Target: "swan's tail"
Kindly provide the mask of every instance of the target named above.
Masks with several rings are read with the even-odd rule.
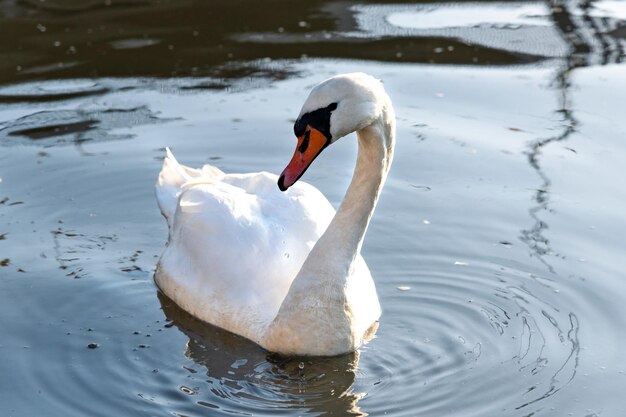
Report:
[[[221,170],[210,165],[206,165],[201,169],[195,169],[187,167],[178,163],[169,148],[166,148],[166,156],[156,184],[156,195],[159,207],[166,220],[170,229],[173,223],[173,219],[178,203],[178,199],[183,190],[190,184],[205,183],[211,182],[225,175]]]

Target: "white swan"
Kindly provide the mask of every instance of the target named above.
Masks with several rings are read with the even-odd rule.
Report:
[[[154,277],[158,287],[179,306],[197,318],[250,339],[268,350],[285,354],[334,356],[357,349],[380,316],[380,307],[374,283],[368,268],[360,253],[364,236],[391,163],[395,136],[395,115],[389,98],[380,82],[367,74],[353,73],[333,77],[314,87],[302,108],[294,127],[298,142],[294,155],[280,177],[268,173],[228,174],[208,165],[198,170],[180,165],[168,150],[156,187],[158,203],[169,227],[169,240]],[[336,213],[326,198],[313,186],[297,181],[321,151],[340,138],[356,130],[359,148],[355,172],[344,199]]]

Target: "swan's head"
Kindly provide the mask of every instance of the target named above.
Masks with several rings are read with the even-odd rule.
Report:
[[[303,105],[302,109],[294,125],[294,132],[298,140],[295,152],[291,160],[279,178],[278,185],[281,190],[285,191],[301,177],[316,157],[327,147],[342,137],[373,124],[376,120],[380,119],[382,113],[389,100],[381,82],[373,77],[363,73],[353,73],[340,75],[327,79],[314,87]]]

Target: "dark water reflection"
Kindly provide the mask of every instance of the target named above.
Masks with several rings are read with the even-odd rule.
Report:
[[[326,415],[363,415],[357,406],[359,395],[351,391],[358,367],[359,352],[330,358],[283,357],[266,352],[250,341],[222,330],[198,321],[177,306],[160,292],[158,296],[165,314],[189,339],[184,354],[188,358],[205,369],[200,370],[202,376],[192,378],[196,383],[200,382],[208,387],[212,395],[203,395],[204,387],[191,388],[181,387],[182,391],[198,395],[197,404],[205,407],[222,410],[235,409],[241,414],[246,412],[252,415],[266,414],[271,415],[277,411],[292,409]],[[199,372],[189,367],[191,374]]]
[[[624,264],[624,123],[621,98],[626,92],[623,63],[626,40],[626,6],[616,1],[555,0],[548,2],[294,2],[110,1],[32,0],[0,3],[0,331],[0,416],[198,415],[589,416],[626,414],[626,370],[622,363],[626,324]],[[167,233],[155,204],[152,187],[167,145],[188,165],[212,163],[227,171],[280,170],[292,151],[291,124],[310,85],[334,73],[360,70],[382,77],[398,111],[398,153],[363,253],[374,274],[384,311],[377,337],[356,353],[335,358],[287,358],[271,355],[248,341],[193,319],[156,291],[151,279]],[[354,143],[347,138],[318,159],[306,177],[337,204],[344,193],[354,162]]]
[[[37,79],[121,76],[212,76],[220,78],[239,78],[256,74],[260,69],[245,64],[258,59],[298,59],[304,57],[369,59],[378,61],[482,64],[505,64],[534,61],[542,57],[532,51],[512,52],[506,48],[464,42],[463,38],[440,37],[432,35],[421,38],[395,33],[369,33],[355,26],[360,7],[368,3],[332,2],[295,2],[167,1],[162,0],[130,2],[36,0],[6,3],[3,7],[0,25],[4,40],[0,46],[0,79],[9,82]],[[276,80],[289,76],[289,72],[275,70],[263,73]]]

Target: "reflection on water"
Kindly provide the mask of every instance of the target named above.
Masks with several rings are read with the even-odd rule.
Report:
[[[0,253],[1,330],[0,369],[1,414],[17,417],[35,415],[209,415],[572,416],[624,415],[625,370],[622,364],[624,312],[623,201],[624,122],[617,108],[625,86],[619,76],[626,46],[626,7],[618,1],[442,2],[271,2],[125,1],[30,0],[0,4]],[[193,319],[156,291],[151,276],[167,235],[153,198],[153,185],[166,145],[192,165],[212,163],[229,172],[281,169],[292,150],[291,126],[309,86],[336,72],[367,71],[383,79],[398,111],[398,153],[364,247],[364,255],[375,277],[384,311],[378,335],[357,353],[333,358],[288,358],[272,355],[246,340]],[[320,157],[306,177],[337,205],[352,171],[354,145],[348,138]],[[592,86],[615,85],[614,97],[597,98]]]
[[[570,59],[581,52],[601,50],[595,62],[620,62],[624,54],[624,34],[619,2],[611,1],[556,0],[552,1],[447,3],[428,2],[387,4],[314,1],[305,6],[284,0],[274,2],[275,13],[267,14],[265,4],[250,2],[244,7],[226,2],[160,1],[123,2],[85,2],[49,0],[43,2],[19,2],[5,4],[0,15],[0,26],[7,35],[0,49],[0,84],[55,78],[62,79],[116,76],[202,76],[216,79],[210,86],[229,86],[224,80],[256,76],[275,80],[293,76],[293,71],[283,65],[267,68],[265,64],[272,60],[296,60],[309,57],[374,60],[378,61],[475,65],[525,63],[553,58]],[[32,45],[36,46],[37,54],[32,53]]]
[[[238,414],[248,412],[252,415],[260,409],[279,411],[284,409],[305,410],[323,415],[339,412],[348,415],[364,415],[356,405],[359,395],[352,391],[359,360],[359,352],[330,358],[284,357],[268,353],[246,339],[198,321],[177,306],[159,291],[158,297],[165,314],[189,338],[184,355],[203,368],[208,381],[194,375],[192,380],[202,386],[193,388],[181,386],[182,390],[196,396],[197,405],[226,411],[236,409]],[[211,395],[205,395],[204,390],[209,390]],[[198,371],[189,369],[194,374]]]
[[[124,127],[129,127],[152,123],[163,122],[146,107],[130,108],[118,108],[110,107],[105,109],[89,109],[46,111],[42,111],[30,114],[8,123],[0,129],[0,140],[4,145],[31,144],[35,143],[44,146],[56,146],[69,143],[79,145],[88,141],[94,141],[120,139],[130,139],[129,135],[110,134],[113,129]]]
[[[542,215],[553,213],[550,207],[551,181],[541,164],[541,154],[547,146],[566,141],[577,131],[578,121],[575,116],[575,106],[572,99],[572,88],[571,75],[577,69],[598,63],[602,65],[621,62],[625,55],[620,42],[613,38],[607,30],[616,24],[604,16],[595,18],[589,14],[594,10],[594,1],[576,1],[552,0],[549,4],[554,27],[561,32],[562,38],[569,46],[569,52],[558,66],[552,86],[558,93],[558,107],[555,111],[562,131],[548,138],[541,138],[531,143],[527,152],[529,165],[536,171],[542,182],[535,192],[534,199],[537,204],[529,209],[530,216],[534,222],[531,228],[522,230],[521,239],[531,250],[531,254],[541,261],[552,275],[556,273],[554,266],[548,261],[548,257],[562,257],[552,246],[545,232],[549,229],[549,225]],[[572,381],[576,374],[580,358],[579,321],[575,313],[569,313],[570,327],[565,333],[559,328],[559,334],[566,334],[571,346],[571,352],[552,377],[549,389],[536,398],[522,405],[518,409],[538,402],[557,393],[561,389]],[[543,311],[544,316],[548,317],[551,322],[555,321]],[[576,149],[568,148],[572,152],[576,153]]]
[[[550,272],[555,273],[554,268],[545,257],[550,256],[557,256],[544,232],[550,227],[541,216],[541,212],[550,212],[551,180],[541,166],[540,159],[543,149],[552,144],[565,141],[576,132],[578,121],[574,115],[575,107],[571,97],[572,84],[571,80],[572,74],[576,69],[595,64],[605,65],[622,62],[624,51],[620,42],[612,37],[609,31],[615,28],[616,22],[609,19],[603,14],[597,17],[591,15],[596,9],[593,1],[566,1],[558,0],[550,2],[550,9],[555,28],[561,32],[561,37],[569,45],[569,53],[558,66],[552,85],[559,95],[558,107],[555,111],[561,131],[553,136],[538,139],[530,143],[527,153],[529,163],[539,176],[542,182],[536,191],[534,198],[537,204],[529,209],[529,213],[534,222],[533,227],[521,232],[521,240],[528,245],[532,253],[547,267]],[[568,148],[572,152],[576,153],[576,149]]]

